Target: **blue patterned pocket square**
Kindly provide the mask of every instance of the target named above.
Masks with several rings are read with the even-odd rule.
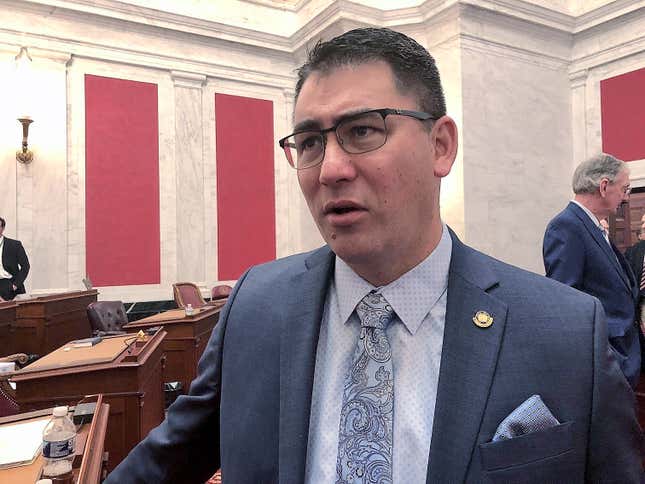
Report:
[[[494,442],[501,440],[505,440],[554,427],[560,423],[553,415],[544,403],[539,395],[533,395],[526,400],[519,406],[501,422],[496,431],[492,440]]]

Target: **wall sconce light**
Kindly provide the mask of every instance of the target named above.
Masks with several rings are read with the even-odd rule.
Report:
[[[29,125],[34,121],[28,116],[25,115],[18,118],[18,120],[21,124],[23,129],[22,145],[22,149],[16,152],[16,157],[17,161],[26,164],[33,162],[33,152],[28,149],[28,137]],[[30,78],[30,64],[32,60],[29,55],[26,47],[21,47],[20,52],[15,57],[16,70],[18,82],[22,83]],[[24,77],[26,79],[20,79]]]
[[[16,151],[16,160],[24,164],[30,164],[33,160],[33,152],[30,150],[28,150],[28,135],[29,125],[34,121],[28,117],[17,118],[22,125],[23,131],[22,146],[22,150]]]

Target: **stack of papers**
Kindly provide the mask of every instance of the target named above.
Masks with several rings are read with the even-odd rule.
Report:
[[[0,426],[0,469],[29,464],[36,458],[41,449],[43,432],[45,427],[49,421],[49,416],[41,419],[22,422]]]

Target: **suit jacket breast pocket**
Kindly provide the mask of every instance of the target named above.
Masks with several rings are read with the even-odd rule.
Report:
[[[573,451],[574,445],[573,422],[567,422],[548,429],[520,436],[512,439],[480,444],[479,448],[481,456],[482,470],[482,482],[487,483],[567,483],[582,482],[584,478],[584,462],[578,462]]]

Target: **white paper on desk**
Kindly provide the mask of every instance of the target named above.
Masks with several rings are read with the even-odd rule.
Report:
[[[6,424],[0,427],[0,468],[7,468],[31,463],[38,454],[42,444],[43,431],[49,420],[48,418],[41,419],[24,422],[18,422],[14,424]]]

